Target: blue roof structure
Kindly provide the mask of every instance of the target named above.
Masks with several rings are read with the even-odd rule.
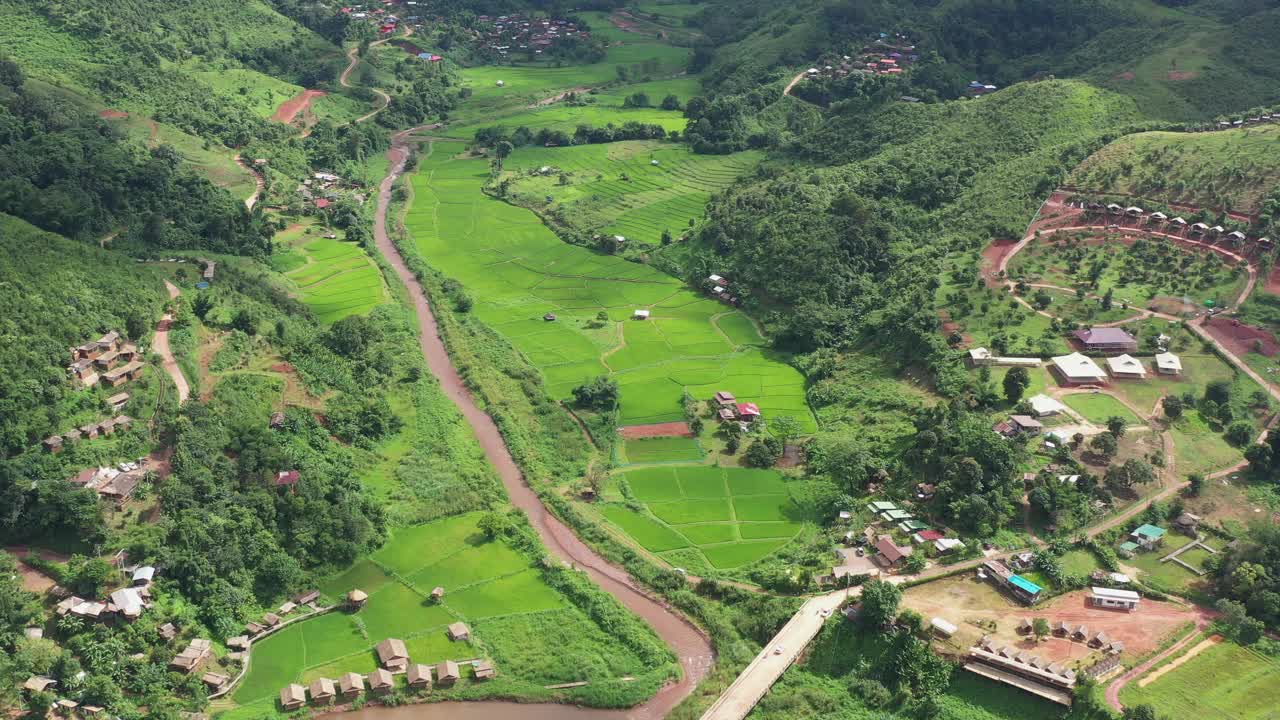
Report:
[[[1032,595],[1039,594],[1042,589],[1037,585],[1018,575],[1011,575],[1009,578],[1009,583],[1018,588]]]
[[[1162,528],[1148,524],[1143,524],[1134,530],[1132,534],[1151,539],[1157,539],[1165,535],[1166,531]]]

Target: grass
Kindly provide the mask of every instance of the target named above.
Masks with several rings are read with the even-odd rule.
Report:
[[[1186,411],[1182,417],[1169,428],[1175,444],[1175,456],[1179,475],[1194,474],[1205,474],[1232,466],[1244,458],[1241,450],[1228,444],[1221,434],[1210,427],[1198,411]]]
[[[1069,182],[1077,186],[1103,192],[1189,204],[1201,207],[1225,207],[1250,212],[1257,210],[1265,196],[1280,180],[1280,126],[1264,125],[1259,127],[1203,133],[1149,132],[1127,135],[1116,140],[1092,155],[1072,172]]]
[[[624,441],[623,452],[628,462],[634,464],[687,461],[699,461],[702,457],[702,452],[695,438],[673,437],[649,438]]]
[[[800,533],[806,519],[790,498],[783,476],[775,471],[705,466],[679,466],[672,468],[642,468],[618,473],[614,479],[624,481],[632,497],[644,504],[646,513],[615,503],[605,504],[600,511],[608,521],[649,551],[657,553],[682,552],[681,560],[672,562],[686,567],[703,565],[720,570],[729,570],[749,564],[767,556]]]
[[[321,676],[333,677],[348,671],[366,672],[374,667],[373,645],[390,636],[404,639],[414,662],[434,663],[445,659],[469,659],[486,653],[489,627],[500,628],[501,624],[473,626],[473,643],[451,643],[444,632],[447,624],[460,620],[469,622],[534,613],[556,613],[586,639],[573,645],[579,653],[601,656],[619,653],[620,660],[600,674],[607,677],[611,667],[623,667],[628,674],[645,670],[626,647],[607,641],[607,635],[570,604],[524,556],[503,542],[488,540],[476,529],[481,513],[471,513],[398,530],[383,549],[343,573],[319,584],[323,594],[333,602],[356,586],[369,593],[369,600],[357,614],[340,610],[298,622],[253,645],[251,668],[232,696],[241,706],[270,698],[285,684]],[[545,668],[529,672],[517,664],[503,666],[503,673],[520,678],[544,676]],[[525,634],[521,635],[527,651],[547,654],[547,645]],[[437,584],[447,591],[442,601],[437,604],[426,597]],[[498,647],[508,648],[501,638],[493,638]]]
[[[253,110],[259,117],[268,118],[274,113],[280,104],[301,92],[303,88],[250,69],[236,68],[224,68],[196,71],[191,73],[217,91],[230,95],[237,95],[249,101]]]
[[[1121,701],[1127,705],[1146,703],[1153,705],[1160,714],[1181,718],[1236,718],[1240,720],[1260,720],[1274,716],[1275,709],[1280,702],[1280,685],[1274,681],[1280,668],[1275,661],[1233,643],[1224,642],[1204,650],[1181,666],[1167,673],[1145,687],[1140,687],[1137,682],[1128,683],[1121,694]]]
[[[1200,579],[1195,574],[1174,562],[1161,562],[1160,559],[1191,542],[1192,538],[1171,532],[1166,535],[1164,543],[1156,551],[1142,552],[1123,562],[1137,568],[1143,573],[1141,579],[1159,589],[1170,591],[1182,591]]]
[[[531,212],[485,196],[481,191],[489,173],[486,161],[456,156],[464,149],[453,143],[435,143],[412,179],[415,197],[405,223],[419,250],[440,272],[461,282],[475,301],[472,313],[502,335],[541,372],[552,396],[566,398],[574,387],[598,375],[609,374],[620,384],[620,425],[684,420],[680,398],[687,391],[698,397],[709,397],[721,389],[758,403],[766,419],[783,415],[796,418],[805,433],[817,428],[805,401],[802,375],[787,364],[785,356],[757,348],[738,349],[716,330],[711,319],[725,311],[725,307],[684,289],[678,281],[647,266],[564,243]],[[652,310],[648,322],[629,319],[638,307]],[[542,320],[547,312],[556,313],[555,323]]]
[[[318,236],[326,230],[312,222],[294,224],[277,234],[275,241],[278,247],[289,248],[271,263],[296,285],[301,299],[323,323],[331,323],[353,314],[364,314],[386,301],[387,297],[380,270],[357,244]]]
[[[534,147],[519,149],[508,158],[504,166],[516,177],[511,189],[514,201],[563,218],[571,225],[587,232],[626,236],[629,243],[658,244],[664,230],[677,237],[690,222],[700,219],[709,197],[752,169],[763,156],[756,151],[727,155],[695,155],[687,146],[661,141],[628,141],[612,143],[550,148]],[[555,174],[540,175],[532,173],[543,167],[555,168]]]
[[[1125,420],[1126,424],[1137,424],[1141,421],[1134,413],[1117,399],[1109,395],[1088,393],[1090,394],[1076,394],[1066,395],[1061,398],[1064,403],[1091,422],[1098,424],[1104,424],[1112,417],[1120,417]]]
[[[1076,549],[1067,552],[1061,556],[1060,560],[1063,571],[1069,575],[1086,576],[1101,566],[1097,559],[1091,551],[1083,549]]]

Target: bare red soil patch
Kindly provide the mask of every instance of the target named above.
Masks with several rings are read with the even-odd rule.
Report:
[[[272,119],[286,124],[292,122],[298,114],[308,108],[313,98],[327,95],[325,91],[308,89],[281,104],[273,115]]]
[[[1199,75],[1199,73],[1192,71],[1169,71],[1167,74],[1167,79],[1171,81],[1180,81],[1193,79]]]
[[[1193,304],[1171,296],[1157,296],[1148,303],[1147,308],[1155,311],[1170,315],[1196,314],[1200,312],[1201,308]]]
[[[625,439],[636,439],[660,437],[694,437],[686,422],[670,422],[655,424],[626,426],[618,429],[619,435]]]
[[[994,274],[999,266],[1001,261],[1011,253],[1018,240],[1012,239],[995,239],[981,253],[982,260],[981,265],[983,272],[989,275]],[[998,285],[989,276],[988,284],[993,286]]]
[[[105,109],[98,112],[98,116],[105,119],[121,119],[129,117],[129,113],[123,111],[112,109]]]
[[[1244,355],[1251,352],[1257,352],[1270,358],[1280,352],[1280,344],[1273,333],[1262,328],[1250,326],[1237,320],[1220,317],[1206,317],[1201,326],[1215,339],[1237,355]]]
[[[34,550],[25,546],[11,546],[4,549],[19,560],[18,568],[24,590],[31,592],[42,593],[55,586],[56,580],[24,562],[23,559],[34,554],[43,559],[49,561],[66,563],[69,559],[68,555],[51,550],[42,548]]]

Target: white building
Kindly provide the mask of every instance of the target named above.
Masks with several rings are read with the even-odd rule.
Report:
[[[1033,414],[1039,417],[1044,417],[1059,414],[1065,410],[1065,406],[1060,402],[1044,394],[1038,394],[1031,397],[1028,401],[1032,408]]]
[[[1157,372],[1161,374],[1174,375],[1180,375],[1182,371],[1182,367],[1179,357],[1172,353],[1166,352],[1154,355]]]
[[[1108,369],[1112,376],[1122,378],[1145,379],[1146,369],[1139,360],[1127,354],[1123,354],[1119,356],[1106,358]]]
[[[1090,601],[1093,606],[1103,608],[1124,609],[1131,612],[1137,609],[1141,597],[1136,591],[1096,587],[1092,587],[1090,591]]]
[[[1106,373],[1090,358],[1078,352],[1069,355],[1052,357],[1051,360],[1058,373],[1067,384],[1089,384],[1106,382]]]
[[[639,309],[634,311],[633,318],[639,320],[644,320],[650,318],[650,311],[643,309]]]

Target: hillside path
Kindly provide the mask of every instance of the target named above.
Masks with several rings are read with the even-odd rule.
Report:
[[[790,95],[792,90],[805,76],[807,72],[802,71],[789,81],[789,82],[785,87],[783,91],[784,96]]]
[[[349,77],[359,63],[358,47],[352,47],[347,51],[348,65],[339,76],[339,84],[348,88],[353,88],[349,81]],[[377,88],[368,88],[379,97],[380,105],[370,112],[358,118],[353,122],[360,123],[365,122],[379,113],[389,105],[391,98],[387,93]],[[370,48],[386,43],[393,38],[389,37],[369,43]],[[411,36],[413,31],[412,26],[405,26],[405,32],[397,37],[402,38]]]
[[[169,340],[169,328],[173,320],[172,312],[166,312],[156,327],[154,338],[152,344],[152,349],[161,356],[163,369],[171,378],[176,386],[180,405],[187,400],[190,394],[190,388],[170,349]],[[166,279],[165,284],[170,300],[176,299],[179,294],[179,289]]]
[[[255,186],[254,192],[244,201],[247,209],[252,210],[258,201],[265,187],[265,180],[261,173],[255,168],[244,160],[240,154],[236,154],[233,158],[236,164],[250,174],[254,178]]]
[[[708,637],[697,627],[641,587],[624,569],[613,565],[592,550],[546,508],[523,477],[492,418],[479,407],[452,364],[424,290],[405,263],[388,232],[388,212],[393,187],[403,172],[411,144],[425,140],[412,135],[422,127],[396,133],[388,153],[391,168],[379,186],[374,225],[375,244],[405,287],[416,311],[420,348],[433,375],[472,428],[483,451],[502,480],[513,505],[523,510],[551,554],[583,571],[604,590],[649,623],[678,658],[683,671],[680,680],[666,685],[650,700],[625,712],[625,717],[634,720],[659,720],[690,694],[714,662],[715,653]]]

